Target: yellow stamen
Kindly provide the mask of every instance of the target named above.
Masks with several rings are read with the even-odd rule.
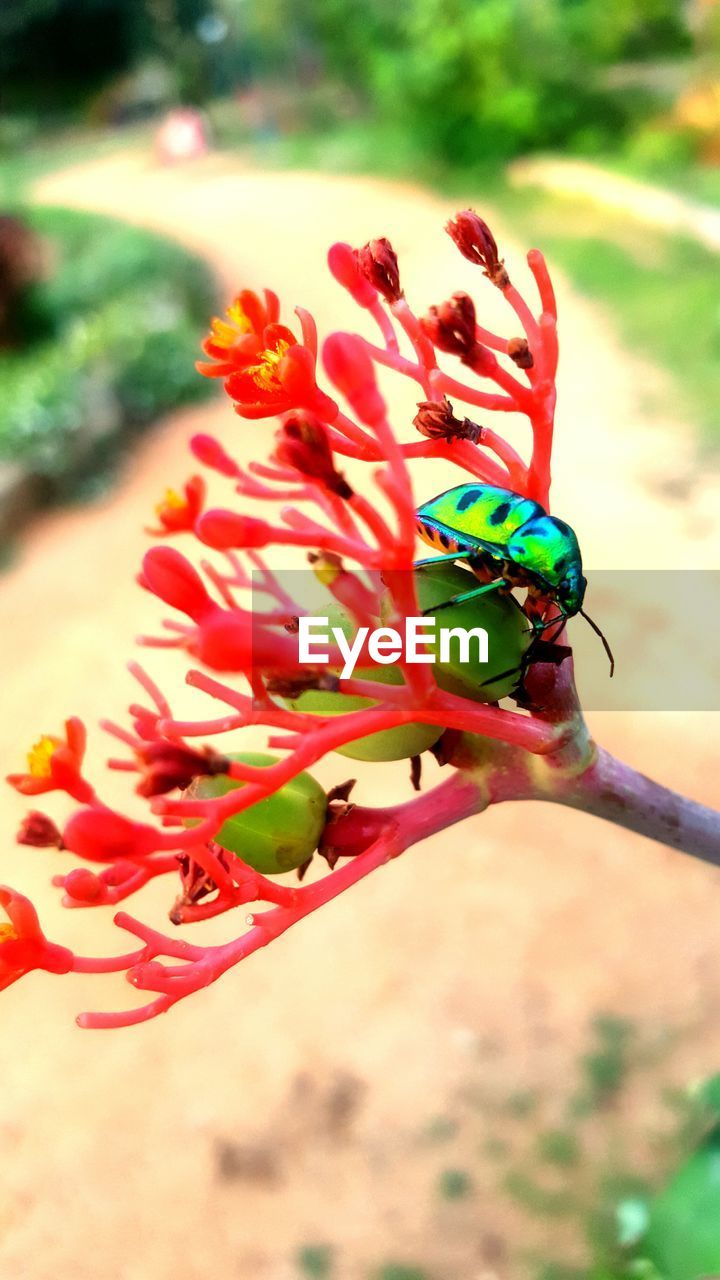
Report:
[[[243,333],[252,332],[252,325],[246,313],[239,300],[235,299],[233,303],[228,307],[226,313],[233,325]]]
[[[290,347],[290,343],[280,339],[275,350],[268,349],[260,353],[260,360],[258,364],[249,367],[247,371],[252,377],[256,385],[261,389],[267,391],[276,391],[281,389],[281,384],[277,371],[280,364]]]
[[[227,349],[232,347],[238,339],[239,335],[252,332],[252,325],[239,301],[235,300],[226,311],[228,321],[218,317],[214,317],[211,323],[211,338],[216,345]]]
[[[163,512],[170,508],[175,510],[183,508],[186,504],[186,500],[175,490],[168,488],[165,493],[163,500],[156,505],[155,511],[158,516],[162,516]]]
[[[18,935],[12,925],[8,923],[0,923],[0,945],[6,941],[17,940]]]
[[[34,745],[27,755],[27,759],[30,775],[35,778],[46,778],[50,776],[51,770],[51,759],[59,744],[58,740],[48,735],[43,735]]]

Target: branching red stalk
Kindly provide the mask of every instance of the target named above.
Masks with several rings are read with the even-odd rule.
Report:
[[[179,890],[169,914],[175,926],[254,906],[243,931],[220,946],[198,946],[120,913],[115,922],[141,945],[115,957],[81,957],[44,937],[32,904],[15,890],[0,888],[0,903],[10,923],[0,925],[0,990],[31,971],[125,973],[131,984],[153,998],[131,1012],[82,1014],[83,1027],[115,1027],[144,1022],[213,982],[230,968],[418,842],[497,803],[537,799],[581,810],[720,865],[720,816],[635,772],[591,742],[578,701],[565,636],[556,637],[556,663],[528,654],[515,710],[489,703],[484,681],[465,696],[440,684],[434,667],[399,660],[400,684],[385,684],[367,641],[359,648],[357,672],[344,679],[337,644],[317,663],[300,662],[295,635],[307,610],[260,552],[289,546],[308,550],[314,578],[357,626],[403,626],[420,612],[415,568],[416,504],[410,467],[427,476],[427,461],[442,457],[464,470],[474,490],[480,481],[549,506],[558,349],[556,300],[544,259],[536,249],[527,256],[542,307],[538,316],[511,282],[489,227],[469,210],[447,226],[459,249],[500,290],[525,336],[504,338],[477,324],[470,295],[457,293],[420,320],[402,291],[397,259],[387,239],[374,240],[357,252],[342,243],[332,247],[328,260],[334,276],[381,331],[382,348],[354,334],[331,333],[321,352],[330,392],[318,385],[318,337],[311,315],[298,307],[301,338],[281,323],[278,296],[243,291],[205,340],[203,374],[222,378],[238,415],[247,420],[281,417],[272,455],[243,469],[214,437],[198,434],[190,444],[194,458],[219,476],[243,499],[272,503],[272,521],[229,508],[206,509],[204,480],[197,475],[158,505],[156,536],[195,538],[203,553],[199,570],[171,546],[154,547],[146,555],[138,582],[174,614],[162,621],[163,636],[143,638],[147,646],[178,649],[193,659],[186,683],[228,711],[181,720],[156,682],[135,662],[129,667],[146,700],[129,704],[129,725],[103,725],[129,754],[109,762],[123,777],[137,777],[137,792],[149,805],[148,823],[111,810],[84,774],[85,729],[77,718],[67,720],[64,737],[44,735],[29,753],[27,771],[10,777],[17,790],[31,797],[60,790],[78,804],[62,831],[41,811],[28,813],[18,837],[20,844],[68,849],[83,864],[55,880],[70,907],[117,904],[158,876],[170,876]],[[233,847],[233,835],[250,807],[287,796],[316,762],[343,747],[431,726],[444,736],[432,747],[453,773],[434,790],[385,809],[350,804],[345,775],[328,795],[324,831],[310,843],[329,863],[326,874],[301,885],[278,882],[251,865],[247,846]],[[414,422],[425,439],[408,441],[395,434],[377,383],[376,366],[416,381],[425,397]],[[239,738],[248,726],[263,727],[268,748],[283,753],[272,764],[230,757],[197,740],[231,732]],[[487,424],[457,416],[447,396],[472,410],[522,415],[533,434],[529,459]],[[305,690],[366,699],[359,709],[304,709]],[[437,353],[458,358],[466,370],[499,386],[502,395],[480,390],[440,368]],[[339,466],[348,458],[373,465],[373,489],[361,492]],[[523,607],[547,621],[561,618],[555,596],[531,599]],[[217,794],[196,785],[219,776],[224,784]],[[308,803],[295,814],[299,829],[310,819]],[[401,353],[397,334],[410,343],[413,359]],[[244,599],[254,589],[262,606]]]

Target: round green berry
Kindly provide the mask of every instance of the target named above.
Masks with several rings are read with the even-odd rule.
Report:
[[[494,590],[470,600],[441,609],[437,606],[480,585],[471,573],[452,563],[422,566],[415,571],[416,589],[420,611],[437,619],[434,641],[426,648],[438,656],[441,633],[456,629],[484,628],[488,636],[488,663],[480,663],[478,642],[471,638],[468,659],[461,662],[458,638],[450,638],[450,661],[436,661],[432,668],[439,687],[450,692],[482,702],[495,702],[510,694],[519,682],[523,659],[533,638],[530,623],[513,595]],[[383,613],[389,612],[389,597],[385,596]]]
[[[271,795],[226,820],[214,838],[216,843],[259,872],[269,875],[291,871],[306,862],[318,845],[326,820],[327,797],[322,787],[308,772],[302,772]],[[193,798],[214,798],[247,785],[224,774],[197,778],[186,793]],[[268,767],[279,762],[280,757],[261,753],[230,753],[228,759],[252,766]]]
[[[442,726],[412,722],[397,727],[379,731],[354,740],[336,749],[338,753],[348,758],[364,761],[385,762],[407,758],[420,754],[434,744],[443,732]],[[369,708],[377,704],[373,699],[334,691],[323,691],[310,689],[291,700],[288,705],[299,711],[325,716],[333,716]],[[380,684],[400,685],[404,683],[402,671],[398,666],[357,668],[353,678],[371,680]]]
[[[339,754],[351,759],[372,762],[387,762],[417,756],[434,744],[442,734],[443,726],[412,722],[393,728],[379,731],[354,740],[336,749]],[[334,716],[367,709],[377,704],[375,700],[338,691],[323,691],[310,689],[285,703],[293,709],[307,713],[325,716]],[[397,665],[356,668],[353,677],[389,685],[404,685],[402,669]],[[353,617],[337,603],[332,603],[327,610],[329,628],[340,627],[349,641],[353,639],[357,629]]]

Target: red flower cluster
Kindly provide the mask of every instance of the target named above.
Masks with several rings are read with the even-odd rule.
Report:
[[[393,685],[374,677],[376,664],[364,649],[355,675],[341,679],[337,651],[312,664],[299,662],[296,634],[303,606],[261,549],[302,548],[330,601],[355,623],[403,622],[419,613],[415,572],[416,506],[409,469],[410,461],[443,458],[472,476],[548,502],[557,349],[554,295],[541,254],[527,258],[540,295],[539,316],[512,286],[488,227],[468,210],[448,228],[461,250],[501,289],[525,337],[507,339],[479,326],[469,295],[456,293],[421,321],[405,298],[392,245],[378,238],[357,252],[341,243],[329,250],[330,270],[377,328],[380,340],[333,332],[322,346],[327,392],[318,385],[317,341],[312,317],[298,308],[302,340],[280,322],[278,297],[242,291],[205,340],[202,374],[222,378],[237,412],[246,419],[285,415],[265,458],[244,468],[211,435],[197,435],[190,445],[196,462],[220,476],[241,505],[207,508],[203,478],[192,476],[180,496],[170,491],[157,509],[159,535],[180,535],[202,552],[200,570],[176,547],[154,546],[144,557],[139,583],[172,613],[161,636],[144,638],[145,647],[175,647],[195,660],[186,682],[212,700],[214,712],[191,722],[175,717],[170,702],[141,666],[130,667],[143,692],[124,725],[103,724],[127,753],[109,765],[124,771],[150,809],[144,823],[109,808],[83,774],[85,731],[79,719],[68,719],[65,737],[42,736],[28,755],[28,769],[8,779],[25,796],[62,790],[79,805],[60,829],[42,813],[33,810],[18,835],[22,845],[64,848],[87,864],[55,878],[71,908],[121,902],[155,876],[174,876],[177,891],[169,906],[173,926],[238,909],[245,924],[225,945],[201,946],[157,931],[121,912],[115,922],[137,940],[134,951],[110,958],[80,957],[44,939],[31,904],[11,890],[0,890],[9,923],[0,927],[0,986],[31,970],[121,972],[150,999],[133,1012],[82,1015],[81,1026],[105,1027],[144,1021],[212,982],[232,966],[424,836],[502,799],[543,795],[570,785],[564,803],[576,803],[581,771],[600,767],[579,724],[569,663],[540,667],[541,704],[513,710],[439,686],[431,666],[401,663],[402,681]],[[452,778],[433,791],[384,810],[351,804],[344,777],[319,806],[317,785],[306,773],[319,758],[363,739],[419,728],[440,760],[456,767]],[[422,438],[405,439],[392,429],[376,375],[380,367],[416,384],[420,403],[415,423]],[[315,848],[328,865],[323,876],[290,886],[264,872],[292,835],[303,875]],[[501,434],[473,420],[477,409],[528,416],[534,442],[527,462]],[[264,725],[272,758],[217,752],[201,740],[233,732],[241,746],[245,727]],[[307,710],[306,692],[354,695],[351,709]],[[486,385],[469,385],[440,366],[437,352],[457,355]],[[345,479],[340,461],[373,463],[368,491]],[[245,499],[267,503],[268,519],[245,512]],[[472,417],[456,416],[449,398],[469,407]],[[544,755],[563,764],[542,774]],[[273,827],[276,811],[283,825],[279,842]],[[242,816],[257,804],[252,824]]]

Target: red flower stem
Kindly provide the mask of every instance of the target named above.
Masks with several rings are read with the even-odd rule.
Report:
[[[391,310],[400,323],[404,331],[410,340],[417,358],[421,384],[427,398],[431,398],[432,391],[431,372],[437,368],[437,361],[434,348],[432,343],[422,329],[417,318],[411,310],[403,297],[391,305]]]
[[[161,1013],[168,1011],[179,997],[173,998],[163,995],[150,1003],[137,1009],[129,1011],[112,1013],[104,1013],[96,1012],[80,1014],[76,1019],[76,1024],[83,1029],[112,1029],[137,1025],[150,1020]]]
[[[720,813],[673,791],[650,779],[598,747],[592,764],[577,777],[556,779],[551,797],[555,802],[587,812],[716,866],[720,866]]]
[[[349,501],[351,508],[364,522],[374,535],[380,547],[388,547],[392,541],[392,533],[380,514],[368,499],[356,492]]]
[[[558,313],[555,294],[545,258],[541,251],[537,249],[531,249],[527,255],[527,261],[536,283],[543,311],[547,313],[556,321]]]
[[[545,509],[549,511],[549,493],[551,482],[551,463],[554,422],[554,413],[555,397],[554,390],[549,388],[545,403],[540,403],[531,416],[531,423],[533,435],[533,445],[527,483],[527,495],[541,504]]]
[[[140,962],[146,953],[146,947],[120,956],[101,957],[91,957],[73,956],[72,972],[83,973],[106,973],[126,971],[130,967]]]
[[[540,325],[542,333],[544,346],[548,354],[548,367],[547,382],[554,387],[558,364],[559,348],[557,330],[557,324],[555,318],[547,312],[543,312],[540,318]]]
[[[436,369],[432,374],[432,382],[433,392],[438,391],[453,395],[467,403],[491,410],[518,412],[518,407],[514,400],[509,397],[479,392]],[[418,364],[366,342],[366,350],[376,362],[418,382],[422,383],[424,379],[424,371]]]
[[[522,458],[512,446],[501,436],[493,430],[484,426],[482,432],[481,445],[495,453],[506,466],[511,479],[515,484],[519,492],[523,492],[527,479],[527,469]],[[475,455],[475,447],[467,441],[459,441],[456,446],[460,456],[467,465]]]
[[[425,440],[402,445],[403,455],[407,458],[429,458],[440,457],[461,467],[479,479],[506,487],[511,478],[509,471],[495,462],[474,445],[469,445],[466,452],[464,446],[470,442],[460,441],[435,441]]]
[[[499,362],[495,362],[492,368],[482,372],[479,376],[492,380],[505,391],[516,403],[518,410],[527,413],[532,403],[532,392],[510,373],[502,367]],[[484,359],[488,359],[486,354]]]
[[[490,348],[507,355],[508,345],[508,340],[500,336],[476,323],[475,332],[476,341]]]
[[[326,431],[334,453],[347,457],[367,462],[379,460],[379,451],[375,448],[371,451],[353,443],[343,435],[326,425]]]
[[[433,376],[433,390],[459,399],[468,404],[492,411],[517,413],[525,410],[516,401],[514,397],[497,395],[479,391],[439,370]]]
[[[512,284],[508,284],[502,291],[505,298],[515,312],[525,332],[530,349],[537,363],[538,351],[541,344],[541,337],[538,323],[531,310],[518,291]]]
[[[382,456],[372,436],[367,433],[346,414],[339,411],[332,421],[332,427],[363,448],[370,458],[381,458]]]
[[[395,351],[399,350],[398,342],[392,322],[386,312],[379,298],[377,298],[367,309],[379,328],[388,350]]]

